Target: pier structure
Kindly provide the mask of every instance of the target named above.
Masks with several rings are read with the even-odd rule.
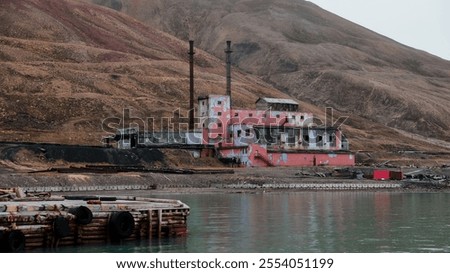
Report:
[[[53,196],[49,194],[44,196],[38,194],[33,197],[28,196],[22,198],[18,197],[8,201],[0,201],[0,252],[20,252],[35,249],[55,248],[62,246],[67,246],[95,244],[105,244],[173,236],[184,236],[187,232],[187,218],[190,212],[190,208],[180,201],[176,200],[135,197],[91,196]]]

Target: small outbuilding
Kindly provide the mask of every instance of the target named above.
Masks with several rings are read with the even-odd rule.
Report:
[[[299,106],[298,103],[291,99],[266,98],[259,98],[256,102],[256,109],[259,110],[283,111],[295,112],[298,111]]]

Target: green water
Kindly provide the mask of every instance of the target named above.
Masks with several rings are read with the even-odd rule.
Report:
[[[191,207],[191,214],[188,222],[189,234],[184,238],[158,239],[136,243],[129,243],[118,246],[95,246],[60,249],[64,252],[247,252],[253,253],[272,252],[282,253],[287,252],[367,252],[371,253],[388,252],[450,252],[450,193],[363,192],[297,192],[241,194],[187,194],[153,195],[149,192],[139,192],[140,196],[180,199]],[[137,194],[130,192],[126,194]]]

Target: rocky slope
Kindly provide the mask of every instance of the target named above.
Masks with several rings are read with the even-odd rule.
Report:
[[[21,141],[100,145],[101,138],[123,124],[128,125],[133,122],[146,125],[147,118],[155,118],[155,128],[163,127],[159,121],[163,117],[171,117],[179,107],[183,117],[188,106],[188,93],[189,87],[187,55],[188,44],[186,40],[178,39],[115,10],[83,1],[61,0],[25,0],[21,1],[5,0],[0,3],[0,141]],[[325,106],[334,106],[340,110],[335,115],[351,114],[344,127],[354,150],[373,150],[382,151],[413,150],[442,151],[447,144],[411,135],[389,128],[389,122],[381,123],[372,121],[386,116],[404,120],[398,112],[398,116],[389,116],[394,112],[397,101],[386,91],[372,90],[372,96],[363,101],[357,95],[355,89],[341,87],[351,83],[362,70],[337,69],[338,61],[330,64],[297,65],[295,71],[285,71],[289,65],[274,62],[284,46],[273,41],[271,52],[267,51],[266,44],[252,36],[257,32],[246,32],[247,38],[240,40],[230,34],[224,24],[222,29],[210,30],[210,35],[220,35],[220,39],[199,33],[195,36],[196,44],[215,52],[220,59],[197,48],[195,73],[197,94],[225,93],[225,69],[223,61],[223,49],[226,38],[234,41],[234,60],[241,70],[233,68],[233,98],[235,107],[252,107],[258,96],[286,97],[290,94],[300,100],[301,109],[323,117]],[[444,127],[448,121],[441,117],[449,110],[442,108],[449,102],[446,98],[448,92],[443,92],[439,100],[435,102],[436,115],[434,136],[444,138]],[[137,15],[140,11],[142,16],[147,15],[153,1],[116,2],[115,8]],[[164,6],[172,1],[155,1],[161,8],[151,9],[155,18],[172,14],[171,8]],[[325,48],[322,53],[300,54],[296,49],[284,59],[297,63],[292,57],[296,54],[312,60],[326,54]],[[279,91],[258,77],[247,74],[241,71],[246,70],[262,76],[269,81],[285,78],[277,84],[284,92]],[[428,80],[446,90],[445,77],[429,76]],[[292,42],[292,46],[312,46],[324,47],[329,43],[309,44]],[[209,22],[211,28],[215,29],[210,17],[205,14],[204,23],[197,23],[196,28]],[[430,91],[420,102],[425,107],[434,93]],[[366,112],[359,115],[362,110],[351,105],[367,103]],[[436,62],[435,71],[443,71],[446,62]],[[356,81],[355,86],[368,84],[361,73],[361,83]],[[377,103],[393,105],[382,109],[377,109]],[[288,85],[307,86],[292,91]],[[260,12],[264,13],[267,3],[262,2]],[[180,5],[176,10],[189,10],[187,6]],[[324,81],[332,74],[335,82]],[[330,92],[347,92],[345,97]],[[410,110],[411,115],[420,115],[420,111]],[[410,103],[409,96],[405,96],[405,107]],[[268,53],[264,58],[256,57],[262,52]],[[381,88],[386,85],[373,81]],[[246,41],[259,45],[245,45]],[[380,70],[380,77],[388,72]],[[349,76],[352,81],[341,80]],[[371,118],[370,111],[377,111]],[[343,51],[335,51],[337,57]],[[111,122],[105,127],[105,119]],[[320,106],[316,106],[306,101],[314,102]],[[426,77],[410,72],[417,77]],[[196,26],[189,23],[191,30]],[[416,128],[422,134],[421,126]],[[250,0],[247,5],[255,5]]]
[[[424,52],[405,46],[328,12],[307,1],[293,0],[225,0],[221,1],[201,0],[153,0],[149,1],[133,0],[89,0],[97,4],[105,5],[128,14],[148,24],[184,39],[192,38],[198,42],[201,48],[217,56],[223,54],[223,42],[228,39],[233,40],[234,60],[235,64],[244,71],[257,75],[286,93],[298,99],[310,102],[320,107],[331,106],[352,116],[359,116],[392,128],[396,128],[427,137],[450,141],[450,62]],[[358,128],[369,132],[371,127],[360,124]]]
[[[189,71],[187,60],[188,43],[139,22],[125,15],[106,8],[77,1],[28,0],[24,1],[0,1],[0,141],[40,141],[100,145],[101,136],[107,134],[102,129],[102,122],[106,119],[113,121],[120,119],[128,125],[132,120],[141,124],[149,118],[155,118],[155,128],[161,128],[160,117],[173,117],[173,111],[181,107],[181,116],[188,116],[182,111],[188,109]],[[197,94],[225,93],[225,69],[222,61],[202,51],[197,49],[195,74]],[[285,96],[257,78],[234,72],[234,87],[238,104],[250,105],[260,96]],[[130,118],[125,118],[128,110]],[[109,124],[116,129],[117,124]]]

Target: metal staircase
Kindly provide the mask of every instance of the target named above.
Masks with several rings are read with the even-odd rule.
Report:
[[[255,157],[256,158],[260,159],[261,160],[269,166],[271,167],[275,166],[271,160],[269,158],[258,152],[256,152]]]

